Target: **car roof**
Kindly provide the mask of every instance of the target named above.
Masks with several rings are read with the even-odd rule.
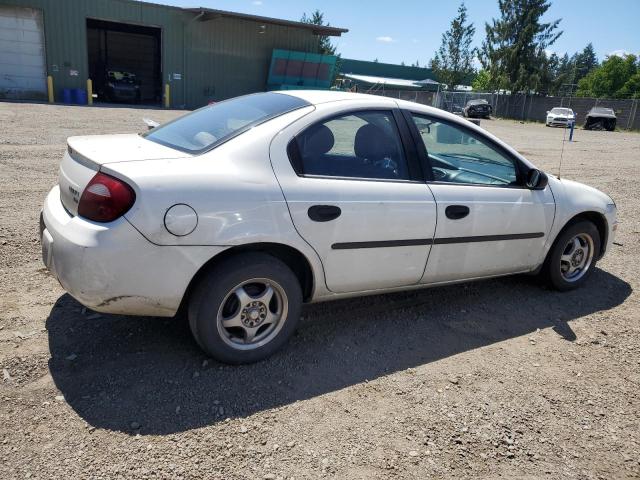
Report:
[[[288,95],[299,98],[313,105],[341,101],[371,101],[377,103],[388,103],[389,108],[400,108],[410,110],[417,110],[426,113],[432,113],[439,116],[451,117],[457,120],[460,118],[448,112],[431,106],[385,96],[350,92],[331,90],[287,90],[285,91],[277,91],[276,93]]]
[[[394,99],[387,97],[376,95],[348,92],[333,90],[284,90],[276,92],[299,98],[311,104],[315,105],[329,102],[340,101],[367,100],[372,100],[381,101],[388,100],[390,105],[394,105]]]

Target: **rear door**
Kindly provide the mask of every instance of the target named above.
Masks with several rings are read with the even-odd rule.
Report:
[[[386,103],[386,108],[357,109],[345,111],[332,104],[318,105],[316,111],[277,136],[272,143],[271,156],[273,166],[284,193],[294,225],[299,233],[318,253],[324,266],[327,288],[335,292],[352,292],[404,286],[418,283],[423,274],[435,229],[436,207],[432,194],[417,170],[416,153],[403,117]]]
[[[407,117],[415,124],[419,145],[426,159],[430,187],[437,203],[438,224],[429,261],[422,282],[433,283],[475,278],[527,271],[537,267],[542,260],[542,253],[555,216],[555,202],[549,186],[542,190],[530,190],[524,186],[524,167],[516,158],[487,136],[462,124],[425,115],[414,113]]]

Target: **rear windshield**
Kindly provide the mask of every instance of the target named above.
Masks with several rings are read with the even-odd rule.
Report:
[[[269,92],[238,97],[202,108],[168,123],[151,130],[143,135],[147,139],[171,148],[194,154],[203,152],[263,122],[296,109],[311,105],[299,98],[284,94]]]

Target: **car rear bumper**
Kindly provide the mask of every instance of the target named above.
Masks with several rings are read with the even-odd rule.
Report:
[[[56,185],[47,196],[41,216],[42,261],[68,293],[85,306],[100,312],[135,315],[174,316],[191,280],[205,262],[227,247],[197,247],[158,246],[149,242],[124,218],[103,225],[69,214],[61,203],[59,189]]]

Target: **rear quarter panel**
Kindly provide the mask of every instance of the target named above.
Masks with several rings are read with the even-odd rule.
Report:
[[[160,246],[186,246],[205,245],[230,247],[255,243],[276,243],[291,246],[307,257],[316,276],[324,282],[321,264],[316,254],[299,235],[293,226],[287,205],[269,160],[269,144],[281,129],[314,109],[307,107],[287,114],[258,126],[204,154],[188,158],[114,163],[103,165],[102,170],[127,180],[136,191],[136,203],[124,217],[149,241]],[[185,236],[175,236],[166,229],[164,219],[167,210],[175,204],[187,204],[196,211],[199,220],[194,231]]]

